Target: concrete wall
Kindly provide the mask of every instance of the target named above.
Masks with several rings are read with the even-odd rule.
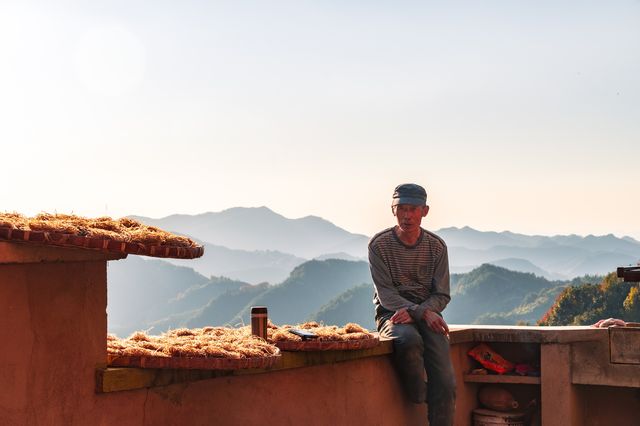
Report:
[[[254,375],[214,379],[135,391],[127,391],[97,396],[100,424],[152,425],[168,425],[185,424],[198,425],[220,424],[225,425],[255,425],[264,423],[282,425],[359,425],[426,425],[426,413],[424,404],[420,408],[405,401],[397,385],[397,380],[385,356],[362,360]]]
[[[4,243],[0,244],[0,425],[222,425],[256,425],[266,423],[282,425],[426,425],[426,406],[408,403],[402,393],[388,356],[376,356],[351,361],[247,375],[224,377],[120,392],[96,393],[95,369],[106,365],[106,261],[115,257],[97,252]],[[640,365],[613,365],[608,362],[608,331],[583,328],[570,328],[466,327],[452,334],[453,357],[458,383],[457,425],[470,424],[472,409],[478,406],[476,395],[482,384],[466,381],[463,374],[473,366],[465,351],[480,341],[489,342],[505,355],[540,361],[542,376],[541,384],[505,384],[523,403],[535,397],[542,404],[541,417],[544,425],[632,425],[640,418],[640,394],[636,384]]]
[[[3,348],[0,352],[0,425],[208,425],[212,424],[235,425],[273,424],[294,425],[360,424],[365,425],[409,425],[426,424],[426,407],[407,403],[403,397],[387,356],[380,356],[354,361],[259,374],[206,380],[147,389],[100,394],[95,392],[95,368],[106,364],[106,259],[98,253],[64,249],[18,246],[0,243],[0,338]],[[74,261],[63,262],[66,257]]]
[[[105,344],[106,316],[106,261],[88,261],[68,263],[41,263],[0,265],[0,341],[2,345],[0,358],[0,424],[83,424],[91,413],[94,397],[93,375],[97,364],[106,362]]]

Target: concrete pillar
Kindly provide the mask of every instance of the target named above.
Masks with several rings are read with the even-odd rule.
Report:
[[[0,424],[31,425],[83,424],[92,405],[95,384],[94,373],[96,366],[106,363],[106,260],[113,257],[100,252],[1,242],[0,247],[0,340],[2,346],[0,353]]]
[[[541,410],[542,424],[546,426],[580,426],[584,424],[577,390],[571,382],[571,346],[567,344],[541,344]]]

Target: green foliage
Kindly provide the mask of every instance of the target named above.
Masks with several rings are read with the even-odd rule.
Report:
[[[640,295],[638,289],[638,284],[618,282],[615,272],[604,277],[599,285],[591,284],[585,284],[567,287],[558,297],[553,305],[538,322],[539,325],[590,325],[601,319],[610,317],[622,319],[626,321],[640,321]]]
[[[640,322],[640,290],[638,286],[633,286],[630,290],[628,294],[623,303],[623,307],[626,315],[625,318],[629,318],[629,321]]]
[[[507,312],[495,313],[488,313],[478,316],[473,323],[478,324],[507,325],[526,325],[535,324],[537,321],[552,304],[556,298],[565,288],[567,284],[563,284],[543,289],[537,293],[530,293],[523,299],[521,304]]]

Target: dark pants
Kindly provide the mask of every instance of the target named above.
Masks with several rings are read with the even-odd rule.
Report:
[[[390,320],[391,314],[382,317],[377,319],[377,326],[381,337],[393,339],[394,351],[393,361],[408,397],[415,403],[428,402],[428,414],[430,426],[453,425],[455,406],[455,379],[450,354],[449,342],[447,338],[430,330],[424,321],[408,324],[393,324]],[[423,379],[425,370],[428,378],[428,387]]]

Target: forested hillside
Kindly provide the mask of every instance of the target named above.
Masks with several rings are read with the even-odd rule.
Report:
[[[634,322],[640,322],[640,289],[638,283],[619,282],[615,273],[610,273],[598,284],[584,284],[565,288],[559,295],[556,301],[539,322],[540,325],[591,325],[600,319],[612,317]]]
[[[372,302],[374,291],[371,283],[365,283],[350,289],[341,294],[322,307],[318,312],[310,317],[310,319],[328,324],[335,324],[342,325],[351,322],[355,322],[371,330],[376,328],[374,317],[374,306]]]
[[[167,260],[177,265],[191,267],[204,276],[224,276],[254,284],[265,282],[277,284],[285,280],[293,268],[310,259],[339,258],[349,260],[366,260],[368,236],[349,232],[320,217],[311,216],[295,219],[287,218],[265,207],[253,208],[235,207],[223,211],[191,215],[173,215],[162,218],[134,217],[145,223],[194,238],[205,245],[205,254],[202,258],[190,260]],[[587,274],[604,274],[618,266],[636,263],[640,257],[640,242],[632,238],[609,235],[594,236],[560,235],[553,236],[527,235],[510,232],[479,231],[468,227],[457,228],[451,227],[434,231],[447,242],[451,272],[466,273],[486,263],[504,267],[513,271],[530,272],[551,280],[567,280]]]
[[[267,306],[269,310],[269,316],[275,323],[294,323],[307,320],[324,305],[343,292],[365,282],[371,282],[369,268],[367,262],[355,262],[333,259],[322,261],[313,260],[305,263],[294,269],[288,279],[279,285],[273,286],[250,302],[251,306]],[[250,308],[249,304],[239,314],[239,318],[248,321]]]
[[[537,320],[536,314],[524,315],[514,315],[510,313],[517,309],[528,311],[535,310],[535,306],[545,302],[544,295],[561,284],[547,280],[529,273],[516,272],[492,265],[485,264],[466,274],[462,274],[452,291],[452,299],[445,312],[445,318],[448,322],[460,324],[467,323],[515,323],[520,320]],[[528,310],[521,305],[535,305]],[[554,300],[550,299],[544,309]]]
[[[109,268],[109,332],[125,335],[139,329],[151,329],[154,334],[170,328],[249,324],[251,306],[267,306],[270,319],[278,324],[297,323],[313,319],[330,324],[359,323],[369,328],[374,328],[373,287],[367,262],[332,259],[308,261],[295,268],[286,280],[276,285],[265,283],[257,285],[222,277],[206,278],[185,267],[177,267],[162,261],[134,258],[112,263]],[[587,287],[583,290],[564,289],[568,286],[576,285],[586,282],[599,282],[601,278],[587,277],[568,282],[552,281],[527,273],[516,272],[488,264],[479,267],[465,274],[451,274],[451,302],[444,312],[445,319],[451,324],[499,324],[536,323],[561,293],[567,298],[585,299],[584,306],[573,307],[574,311],[590,309],[589,297],[593,298],[598,286]],[[638,306],[636,289],[627,304],[631,310]],[[612,310],[602,309],[591,316],[606,315],[615,316]],[[556,315],[566,321],[565,302]],[[622,296],[623,301],[631,290],[626,286]],[[619,288],[613,283],[609,292]]]
[[[135,330],[149,328],[151,323],[165,317],[184,311],[200,307],[198,300],[189,299],[179,302],[175,299],[192,288],[198,288],[208,282],[207,278],[199,274],[190,268],[175,266],[161,260],[147,259],[131,255],[128,259],[108,262],[108,304],[107,308],[109,332],[121,334],[127,334]],[[176,308],[176,303],[182,304],[181,308]],[[189,301],[194,302],[190,306]]]

